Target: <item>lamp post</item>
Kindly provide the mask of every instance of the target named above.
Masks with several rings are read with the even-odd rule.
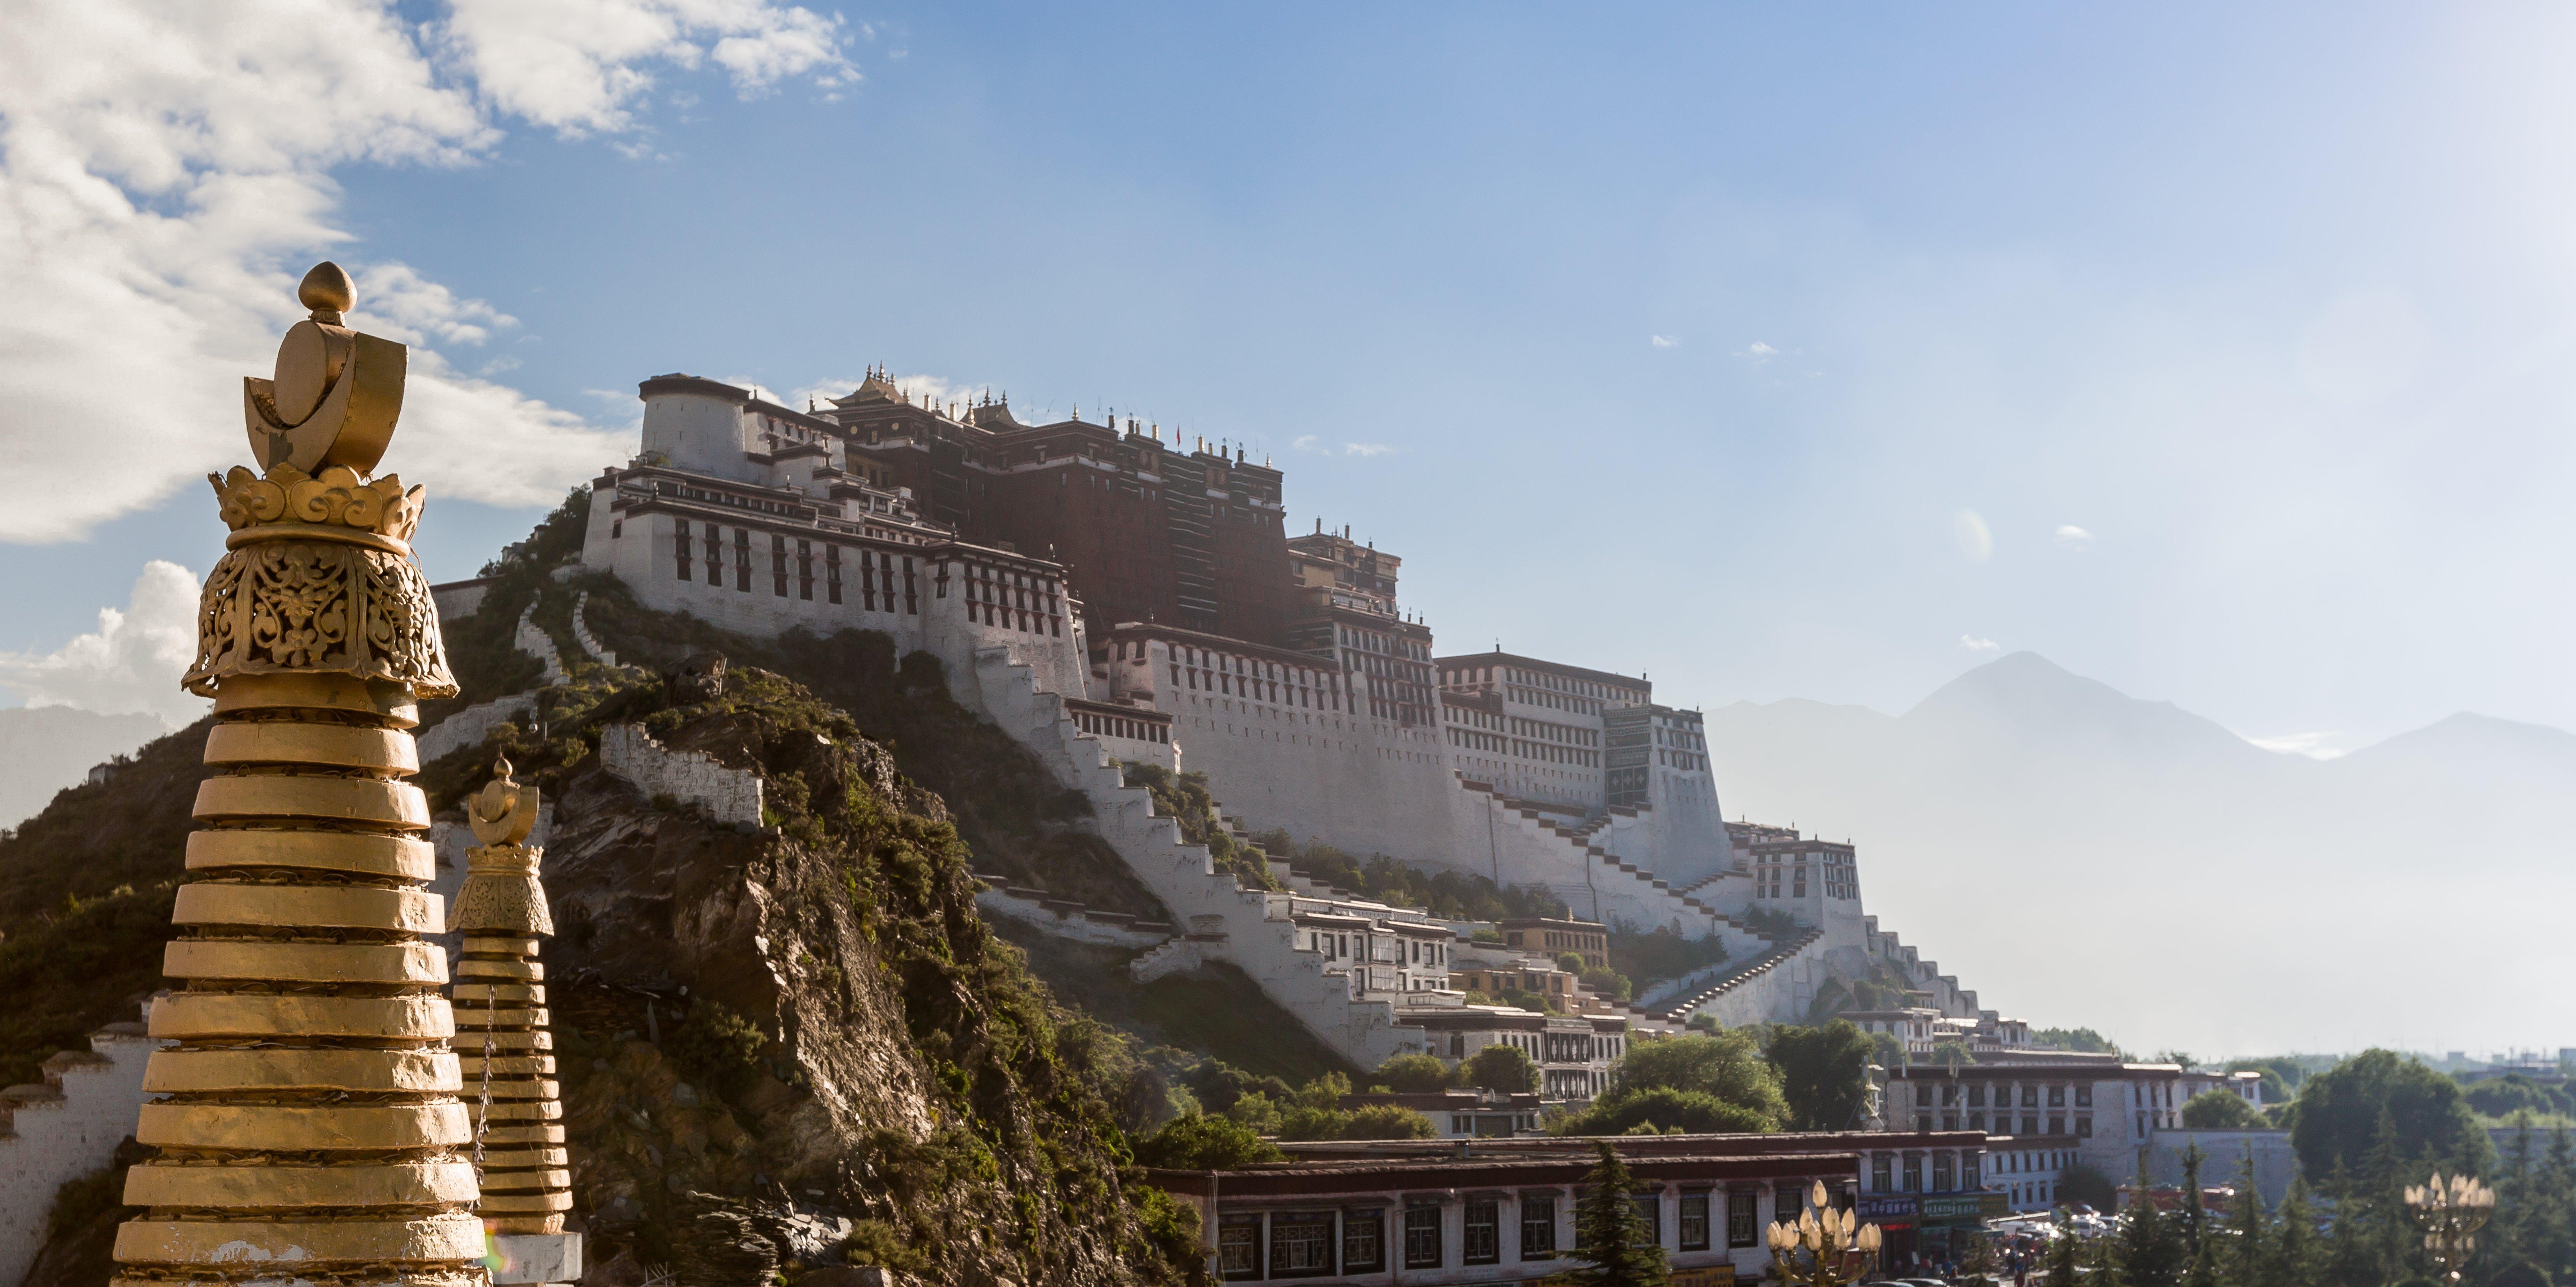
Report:
[[[1765,1238],[1780,1280],[1792,1287],[1839,1287],[1858,1282],[1875,1270],[1881,1243],[1881,1230],[1876,1224],[1858,1225],[1854,1210],[1833,1210],[1823,1183],[1815,1183],[1809,1195],[1808,1206],[1795,1222],[1783,1221],[1770,1225]]]
[[[2408,1186],[2404,1199],[2419,1226],[2425,1230],[2424,1246],[2443,1273],[2442,1281],[2456,1287],[2461,1277],[2461,1269],[2475,1250],[2475,1233],[2488,1221],[2496,1200],[2495,1191],[2469,1175],[2457,1174],[2446,1180],[2436,1172],[2424,1186]]]

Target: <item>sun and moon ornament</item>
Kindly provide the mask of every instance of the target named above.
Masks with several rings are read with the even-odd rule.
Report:
[[[1877,1224],[1860,1224],[1853,1209],[1835,1210],[1823,1182],[1818,1181],[1807,1196],[1807,1204],[1797,1220],[1775,1222],[1766,1230],[1766,1240],[1779,1280],[1794,1287],[1839,1287],[1862,1280],[1876,1268],[1883,1235]]]

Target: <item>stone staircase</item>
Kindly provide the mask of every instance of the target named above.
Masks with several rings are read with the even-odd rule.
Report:
[[[1567,826],[1546,812],[1519,803],[1492,791],[1488,786],[1461,777],[1460,786],[1481,799],[1497,820],[1543,847],[1562,853],[1591,877],[1591,885],[1554,882],[1547,887],[1578,915],[1606,920],[1629,919],[1649,928],[1677,923],[1685,933],[1719,933],[1727,938],[1731,953],[1740,940],[1760,938],[1749,927],[1589,841],[1609,819],[1607,812],[1578,826]],[[1610,908],[1613,903],[1630,907],[1644,914],[1622,917]]]
[[[1819,944],[1825,935],[1823,929],[1811,929],[1795,937],[1775,944],[1766,952],[1712,984],[1675,1001],[1659,1001],[1651,1013],[1667,1022],[1681,1023],[1736,994],[1755,989],[1770,981],[1774,972],[1790,965]],[[1764,1005],[1761,1009],[1768,1011],[1774,1007]]]
[[[1222,961],[1236,965],[1319,1038],[1363,1069],[1373,1069],[1395,1054],[1421,1052],[1427,1047],[1423,1029],[1401,1025],[1392,1002],[1352,997],[1349,978],[1339,970],[1327,974],[1321,953],[1298,946],[1294,925],[1271,916],[1271,900],[1263,890],[1243,888],[1231,873],[1218,871],[1208,847],[1184,841],[1176,820],[1155,814],[1149,791],[1129,786],[1100,743],[1067,714],[1061,696],[1037,688],[1033,668],[997,647],[977,650],[971,674],[950,673],[951,688],[963,703],[982,711],[1016,740],[1038,754],[1064,785],[1082,791],[1093,807],[1095,827],[1186,932],[1131,963],[1131,976],[1143,981],[1205,962]]]

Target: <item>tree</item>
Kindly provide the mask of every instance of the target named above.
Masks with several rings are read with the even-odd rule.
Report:
[[[1364,1105],[1345,1113],[1334,1138],[1349,1140],[1430,1139],[1436,1136],[1434,1125],[1422,1112],[1392,1104]]]
[[[2178,1287],[2188,1259],[2181,1219],[2161,1213],[2150,1196],[2148,1179],[2141,1168],[2134,1185],[2135,1200],[2121,1213],[2119,1229],[2113,1239],[2112,1256],[2120,1287]]]
[[[1568,952],[1559,954],[1554,960],[1559,969],[1570,975],[1580,976],[1588,967],[1587,963],[1579,953]]]
[[[2273,1243],[2256,1179],[2252,1148],[2247,1148],[2240,1159],[2235,1182],[2235,1192],[2224,1223],[2226,1238],[2209,1240],[2225,1246],[2224,1254],[2213,1257],[2215,1278],[2220,1287],[2265,1287],[2265,1270]]]
[[[1558,1118],[1550,1127],[1556,1134],[1597,1136],[1636,1133],[1760,1133],[1777,1129],[1776,1120],[1758,1111],[1707,1093],[1660,1086],[1641,1089],[1623,1089],[1606,1095],[1584,1110]]]
[[[2319,1281],[2321,1257],[2316,1230],[2316,1217],[2305,1178],[2294,1178],[2278,1212],[2277,1231],[2263,1261],[2262,1287],[2309,1287]]]
[[[1868,1092],[1866,1068],[1873,1050],[1869,1037],[1848,1021],[1838,1020],[1820,1027],[1783,1027],[1773,1030],[1766,1053],[1788,1107],[1786,1126],[1803,1132],[1856,1129]]]
[[[2055,1226],[2059,1231],[2051,1240],[2046,1257],[2045,1276],[2050,1287],[2074,1287],[2082,1267],[2083,1241],[2071,1232],[2064,1232],[2066,1226],[2065,1211],[2056,1212]]]
[[[1582,1287],[1660,1287],[1668,1281],[1668,1269],[1662,1249],[1649,1241],[1645,1219],[1632,1200],[1633,1177],[1610,1143],[1598,1140],[1599,1159],[1586,1177],[1587,1190],[1576,1205],[1577,1246],[1570,1255],[1581,1267],[1567,1275],[1567,1280]]]
[[[2290,1114],[2290,1138],[2304,1173],[2311,1176],[2345,1176],[2345,1183],[2385,1187],[2389,1174],[2385,1162],[2427,1159],[2480,1174],[2492,1165],[2492,1148],[2455,1081],[2416,1061],[2382,1049],[2372,1049],[2308,1080]],[[2379,1167],[2365,1167],[2377,1145],[2383,1116],[2393,1128]],[[2329,1190],[2339,1201],[2353,1191],[2348,1188]]]
[[[2180,1212],[2181,1238],[2184,1246],[2185,1266],[2180,1280],[2184,1287],[2217,1287],[2216,1239],[2208,1236],[2206,1211],[2202,1201],[2201,1168],[2206,1156],[2196,1143],[2186,1146],[2180,1158],[2182,1169],[2182,1208]]]
[[[1928,1058],[1930,1064],[1954,1070],[1975,1063],[1974,1055],[1966,1044],[1954,1039],[1946,1039],[1937,1043]]]
[[[1789,1112],[1776,1075],[1763,1059],[1750,1035],[1737,1029],[1704,1036],[1684,1035],[1633,1043],[1618,1065],[1613,1088],[1624,1092],[1662,1087],[1703,1093],[1756,1112],[1776,1126]]]
[[[2183,1105],[2180,1113],[2183,1126],[2192,1129],[2229,1130],[2259,1128],[2264,1120],[2260,1112],[2231,1090],[2212,1089],[2194,1096]]]
[[[1192,1170],[1228,1170],[1250,1164],[1284,1159],[1285,1155],[1242,1124],[1225,1118],[1192,1114],[1176,1118],[1133,1146],[1135,1159],[1140,1166]]]
[[[1537,1070],[1531,1058],[1516,1046],[1496,1044],[1485,1047],[1463,1062],[1459,1069],[1459,1078],[1463,1084],[1503,1093],[1524,1093],[1537,1089]]]
[[[1431,1055],[1415,1053],[1394,1056],[1381,1065],[1375,1075],[1376,1081],[1391,1091],[1399,1093],[1424,1093],[1441,1091],[1450,1085],[1451,1073],[1447,1066]]]

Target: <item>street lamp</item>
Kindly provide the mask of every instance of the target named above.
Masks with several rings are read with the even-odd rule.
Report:
[[[1780,1279],[1793,1287],[1840,1287],[1860,1281],[1875,1269],[1881,1244],[1881,1230],[1876,1224],[1858,1225],[1854,1210],[1832,1210],[1824,1184],[1814,1183],[1807,1206],[1795,1222],[1782,1221],[1770,1225],[1765,1238]]]
[[[2424,1186],[2408,1186],[2404,1199],[2419,1225],[2425,1230],[2425,1248],[2444,1272],[2442,1281],[2457,1287],[2461,1269],[2475,1249],[2474,1233],[2486,1223],[2497,1199],[2494,1190],[2467,1174],[2454,1175],[2447,1181],[2436,1172]]]

